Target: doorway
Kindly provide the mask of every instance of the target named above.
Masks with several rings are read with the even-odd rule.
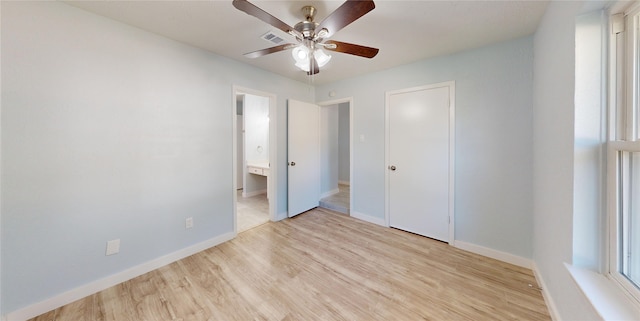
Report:
[[[254,90],[234,86],[233,91],[234,104],[233,109],[233,150],[233,169],[234,173],[233,188],[234,210],[234,228],[237,234],[256,227],[275,218],[276,189],[277,183],[276,166],[270,166],[277,163],[276,134],[276,102],[275,95]]]
[[[350,216],[351,208],[351,153],[352,99],[350,98],[339,100],[320,103],[321,108],[320,125],[321,157],[321,194],[320,207],[327,208]]]
[[[454,92],[454,81],[432,85],[412,88],[386,93],[386,117],[386,218],[389,226],[446,242],[454,240],[453,196],[454,170],[454,135],[455,131]]]

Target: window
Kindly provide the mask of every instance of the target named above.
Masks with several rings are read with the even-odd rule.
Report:
[[[614,42],[611,58],[614,63],[614,75],[612,82],[611,127],[607,161],[608,165],[609,220],[610,233],[609,260],[609,275],[633,297],[640,303],[640,139],[639,135],[640,111],[639,97],[640,93],[640,15],[640,6],[637,4],[622,15],[612,17],[614,35],[611,36]]]

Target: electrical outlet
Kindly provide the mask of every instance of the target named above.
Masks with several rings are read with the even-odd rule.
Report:
[[[119,253],[120,243],[120,239],[116,239],[107,242],[106,253],[105,255],[107,256]]]
[[[189,218],[186,218],[185,224],[185,228],[188,229],[193,228],[194,224],[193,219],[192,217],[187,217]]]

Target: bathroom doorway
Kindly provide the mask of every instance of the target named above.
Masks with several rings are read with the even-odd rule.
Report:
[[[235,231],[239,233],[259,226],[274,218],[275,206],[275,169],[270,165],[275,163],[275,118],[275,96],[270,94],[244,88],[234,87],[234,157],[234,193]]]

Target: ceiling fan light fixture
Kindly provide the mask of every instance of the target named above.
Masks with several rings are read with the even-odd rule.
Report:
[[[332,56],[325,53],[323,50],[319,49],[315,49],[314,52],[314,57],[317,62],[318,66],[320,68],[326,65],[330,60]]]
[[[293,58],[295,59],[296,63],[298,63],[306,61],[308,62],[309,58],[309,49],[306,47],[301,45],[294,48],[293,47],[292,54]]]
[[[310,49],[303,45],[295,47],[292,51],[292,55],[295,61],[295,66],[304,71],[309,72],[310,70]],[[318,48],[313,50],[313,55],[319,68],[324,66],[331,60],[331,55],[326,54],[323,50]]]
[[[310,65],[308,61],[307,62],[306,64],[302,62],[296,62],[295,66],[302,70],[302,71],[309,72],[310,70]]]
[[[293,49],[291,53],[295,61],[295,66],[304,71],[308,72],[310,71],[310,67],[309,48],[303,45],[301,45],[294,48]]]
[[[327,29],[326,28],[322,28],[316,35],[316,38],[323,38],[327,37],[329,33]]]

